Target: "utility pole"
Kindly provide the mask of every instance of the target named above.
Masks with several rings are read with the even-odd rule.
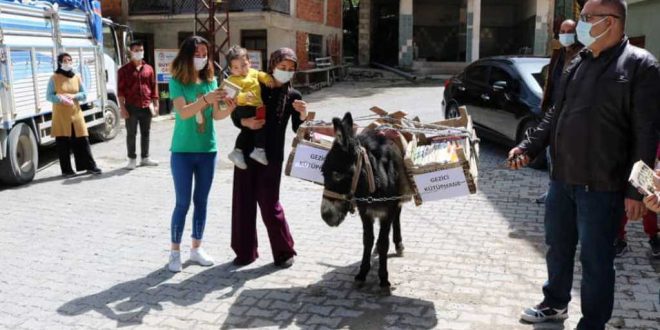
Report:
[[[216,72],[219,74],[222,71],[221,62],[228,50],[230,42],[229,25],[229,0],[197,0],[195,3],[195,34],[207,38],[210,44],[209,55],[209,61],[215,65]],[[225,38],[218,39],[218,34]],[[224,12],[219,14],[217,12]]]

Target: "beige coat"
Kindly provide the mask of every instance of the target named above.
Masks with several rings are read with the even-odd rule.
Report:
[[[82,111],[79,103],[76,99],[73,105],[69,106],[61,103],[57,103],[53,104],[52,120],[51,137],[68,137],[72,136],[72,125],[74,129],[76,137],[86,137],[89,135]],[[80,88],[82,81],[79,75],[69,78],[60,74],[55,74],[51,77],[54,81],[55,93],[60,94],[76,94],[80,92]]]

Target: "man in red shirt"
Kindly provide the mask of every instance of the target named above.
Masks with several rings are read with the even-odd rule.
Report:
[[[157,166],[158,162],[149,158],[149,135],[152,117],[157,115],[159,104],[158,93],[154,69],[143,60],[144,52],[143,42],[135,40],[130,45],[130,55],[131,61],[120,68],[118,72],[118,93],[121,115],[126,121],[128,156],[129,160],[126,168],[132,170],[137,166],[136,143],[137,129],[139,124],[141,139],[141,166]]]

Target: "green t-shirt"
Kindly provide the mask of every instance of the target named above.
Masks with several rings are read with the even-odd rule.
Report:
[[[178,111],[175,110],[175,125],[170,152],[217,152],[216,133],[214,128],[212,114],[213,108],[210,106],[202,111],[205,121],[205,128],[203,133],[199,133],[197,122],[195,116],[187,119],[182,119]],[[194,102],[203,95],[217,88],[217,79],[210,82],[205,81],[200,83],[184,85],[176,79],[172,78],[169,83],[169,90],[171,99],[174,100],[183,96],[187,104]]]

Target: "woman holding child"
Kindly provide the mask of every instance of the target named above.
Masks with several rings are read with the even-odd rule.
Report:
[[[232,120],[237,128],[255,131],[261,130],[265,137],[264,148],[267,160],[267,166],[257,161],[251,155],[255,145],[243,145],[241,149],[247,168],[234,167],[232,212],[232,232],[231,245],[236,255],[233,263],[240,266],[249,264],[258,259],[256,221],[258,203],[268,233],[275,265],[284,268],[289,267],[293,264],[295,252],[293,239],[289,230],[282,206],[279,201],[279,191],[284,155],[285,133],[290,119],[294,133],[307,117],[307,107],[299,92],[292,88],[291,81],[297,67],[297,58],[294,51],[288,48],[281,48],[272,53],[269,61],[268,72],[273,78],[272,88],[265,86],[262,81],[260,88],[262,102],[266,109],[265,120],[254,117],[244,117],[232,112]],[[247,61],[247,57],[240,60]]]

